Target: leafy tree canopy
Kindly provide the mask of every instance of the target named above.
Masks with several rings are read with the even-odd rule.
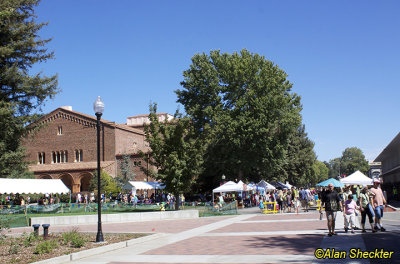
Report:
[[[368,172],[369,168],[368,161],[366,160],[362,150],[356,147],[351,147],[345,149],[342,154],[341,161],[341,174],[349,175],[353,173],[358,170],[365,174]]]
[[[253,54],[244,49],[239,53],[229,54],[211,50],[210,55],[204,54],[197,54],[193,57],[191,67],[183,73],[184,79],[181,83],[183,89],[175,91],[178,97],[177,101],[183,105],[187,114],[192,118],[196,134],[208,138],[208,148],[204,158],[206,166],[203,176],[203,182],[214,182],[224,173],[228,179],[240,178],[244,180],[253,180],[259,178],[270,179],[279,177],[286,163],[286,157],[290,136],[301,124],[301,110],[300,97],[295,93],[291,92],[292,85],[287,79],[287,74],[272,62],[257,54]]]
[[[329,176],[336,178],[340,175],[349,175],[353,173],[358,170],[365,174],[368,172],[369,168],[368,161],[366,160],[362,150],[356,147],[349,147],[344,150],[341,157],[335,158],[329,161]]]
[[[22,171],[24,167],[26,172],[26,164],[24,164],[24,152],[20,145],[20,141],[26,130],[25,124],[33,122],[38,116],[35,111],[39,110],[47,98],[52,98],[57,92],[57,76],[44,76],[41,72],[33,74],[29,73],[34,64],[41,63],[53,58],[54,54],[47,51],[45,45],[51,40],[47,39],[44,40],[39,37],[38,32],[47,23],[36,23],[35,19],[36,17],[34,9],[38,4],[40,0],[1,0],[0,6],[0,115],[7,117],[0,119],[0,125],[3,133],[0,133],[0,177],[13,177],[17,175],[21,176]]]
[[[134,172],[131,159],[129,155],[124,154],[122,157],[122,159],[120,162],[120,173],[115,179],[119,187],[122,187],[130,181],[132,181],[135,179],[136,175]]]
[[[190,118],[184,117],[177,113],[172,121],[160,122],[157,116],[157,105],[150,105],[150,124],[145,127],[146,139],[152,151],[151,158],[147,160],[147,156],[142,153],[147,162],[156,167],[158,171],[152,173],[155,178],[166,184],[166,190],[172,193],[176,196],[190,191],[193,183],[199,174],[201,173],[203,160],[204,145],[201,139],[194,137],[195,133],[194,127]]]
[[[102,170],[100,172],[100,183],[101,193],[105,193],[107,194],[112,193],[116,193],[120,192],[120,188],[118,187],[117,183],[114,178],[113,178],[106,172]],[[97,171],[94,172],[94,177],[91,178],[89,188],[90,191],[98,190],[98,184]]]
[[[315,179],[315,172],[314,167],[316,160],[316,156],[314,150],[314,143],[307,137],[307,133],[305,131],[305,126],[301,125],[295,132],[290,135],[289,140],[289,144],[287,154],[287,160],[283,170],[282,175],[291,183],[297,186],[301,185],[305,185],[314,181]]]
[[[329,177],[329,170],[327,166],[323,162],[316,160],[313,165],[312,168],[312,173],[310,178],[309,176],[309,182],[311,185],[312,186],[316,185],[318,183],[328,179]]]

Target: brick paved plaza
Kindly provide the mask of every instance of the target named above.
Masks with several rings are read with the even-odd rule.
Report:
[[[396,251],[388,263],[400,262],[400,235],[400,213],[386,213],[384,224],[389,232],[372,234],[371,232],[362,235],[359,229],[355,234],[344,233],[343,226],[343,217],[339,211],[336,223],[338,236],[327,237],[326,219],[320,220],[318,212],[300,213],[291,213],[272,215],[263,215],[255,208],[243,214],[231,216],[212,217],[184,220],[171,220],[109,224],[103,224],[103,233],[109,233],[113,232],[152,233],[151,237],[140,243],[124,248],[71,262],[69,263],[107,263],[112,264],[165,263],[324,263],[384,263],[379,260],[355,260],[343,259],[339,261],[326,259],[318,261],[314,256],[314,251],[318,248],[331,248],[348,251],[352,248],[359,248],[363,250],[374,250],[375,248]],[[80,231],[96,232],[97,225],[82,225],[77,227]],[[71,228],[53,226],[51,230],[55,232],[71,229]],[[12,229],[14,233],[23,231],[27,228]]]

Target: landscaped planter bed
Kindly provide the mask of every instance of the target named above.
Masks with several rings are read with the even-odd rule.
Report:
[[[80,233],[74,230],[64,233],[51,233],[45,241],[42,236],[35,237],[33,233],[26,233],[18,237],[4,236],[0,238],[0,263],[21,263],[19,264],[30,263],[65,255],[97,247],[108,245],[145,236],[148,234],[104,234],[105,243],[95,243],[96,234]]]

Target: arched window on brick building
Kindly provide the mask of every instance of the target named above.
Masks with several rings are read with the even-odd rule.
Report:
[[[75,150],[75,158],[74,162],[82,162],[83,160],[83,151],[81,150]]]

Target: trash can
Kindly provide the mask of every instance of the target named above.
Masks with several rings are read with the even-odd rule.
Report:
[[[44,230],[43,237],[45,240],[48,236],[48,231],[50,224],[43,224],[42,226]]]
[[[37,236],[38,236],[39,232],[39,230],[40,224],[35,224],[31,226],[34,228],[34,235]]]

